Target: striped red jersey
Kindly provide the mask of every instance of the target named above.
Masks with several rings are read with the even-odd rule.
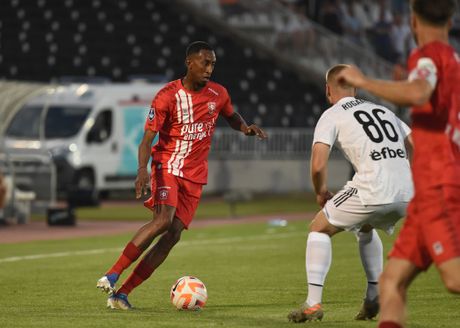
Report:
[[[418,79],[424,79],[433,87],[434,91],[430,99],[426,104],[412,107],[412,135],[414,142],[414,155],[412,166],[415,187],[416,191],[421,191],[426,188],[442,184],[460,185],[460,87],[460,58],[452,47],[439,41],[435,41],[415,50],[411,55],[408,61],[408,68],[410,73],[409,80]]]
[[[160,90],[153,100],[150,111],[145,124],[145,130],[159,131],[159,142],[152,147],[152,169],[162,169],[173,175],[201,184],[207,184],[208,165],[207,159],[211,144],[211,138],[214,132],[218,114],[228,117],[234,113],[230,98],[226,89],[218,83],[210,81],[198,93],[184,88],[181,80],[176,80],[169,83]]]

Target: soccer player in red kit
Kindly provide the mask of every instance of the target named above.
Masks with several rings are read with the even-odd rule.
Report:
[[[412,136],[414,144],[414,155],[412,165],[415,190],[415,195],[409,206],[407,219],[389,256],[389,261],[380,278],[380,297],[381,313],[379,323],[379,328],[398,328],[404,326],[407,289],[413,280],[420,272],[425,270],[434,262],[447,289],[453,293],[460,293],[460,59],[448,42],[448,33],[456,6],[455,0],[411,0],[411,27],[418,46],[411,55],[408,61],[409,77],[407,81],[394,82],[377,80],[366,77],[355,67],[343,71],[340,77],[356,87],[364,89],[395,104],[412,106]]]
[[[110,294],[107,307],[126,310],[132,308],[127,297],[132,290],[151,276],[153,272],[166,258],[170,251],[179,240],[183,230],[187,228],[192,220],[200,199],[203,185],[207,183],[208,166],[207,159],[216,122],[219,115],[223,116],[232,128],[249,136],[258,136],[261,140],[267,137],[264,131],[255,125],[247,125],[241,116],[234,111],[227,90],[221,85],[210,80],[217,59],[212,48],[205,42],[198,41],[190,44],[186,51],[186,62],[187,72],[184,78],[170,82],[158,92],[153,101],[145,125],[145,132],[138,153],[138,174],[135,182],[136,198],[146,194],[149,177],[147,166],[151,155],[151,197],[143,204],[153,211],[153,219],[139,229],[132,239],[126,246],[118,260],[97,283],[97,287]],[[122,272],[132,263],[137,260],[145,250],[146,254],[120,288],[115,292],[115,284]],[[146,251],[156,237],[162,235],[153,247]],[[159,142],[152,147],[152,142],[159,132]]]

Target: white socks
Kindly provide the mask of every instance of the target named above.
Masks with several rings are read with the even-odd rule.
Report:
[[[381,240],[377,232],[374,229],[368,233],[359,232],[356,234],[358,241],[361,260],[367,277],[368,284],[366,294],[366,300],[374,300],[378,295],[378,280],[383,268],[383,249]]]
[[[327,234],[316,232],[310,232],[307,239],[306,260],[306,267],[308,286],[308,296],[306,301],[310,307],[311,306],[322,302],[322,295],[323,285],[331,264],[332,252],[331,239]]]

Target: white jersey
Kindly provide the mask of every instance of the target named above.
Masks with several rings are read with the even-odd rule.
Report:
[[[352,180],[348,182],[347,186],[357,189],[362,205],[373,205],[388,204],[396,202],[407,202],[413,197],[413,188],[410,167],[406,152],[404,140],[410,133],[410,128],[395,116],[393,112],[382,106],[366,101],[352,97],[345,97],[323,113],[315,128],[313,144],[320,142],[331,146],[335,145],[340,148],[344,155],[352,164],[356,173]]]

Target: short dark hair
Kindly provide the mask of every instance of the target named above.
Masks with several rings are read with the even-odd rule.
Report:
[[[414,13],[422,20],[431,25],[438,26],[443,26],[447,24],[450,18],[454,15],[456,8],[456,0],[411,0],[411,8]]]
[[[202,50],[206,50],[213,51],[215,50],[207,43],[203,41],[196,41],[189,44],[186,49],[186,57],[187,57],[193,54],[198,53]]]
[[[339,73],[344,69],[350,67],[350,65],[344,64],[338,64],[336,65],[335,65],[328,70],[325,77],[326,81],[328,84],[332,82],[335,77]]]

